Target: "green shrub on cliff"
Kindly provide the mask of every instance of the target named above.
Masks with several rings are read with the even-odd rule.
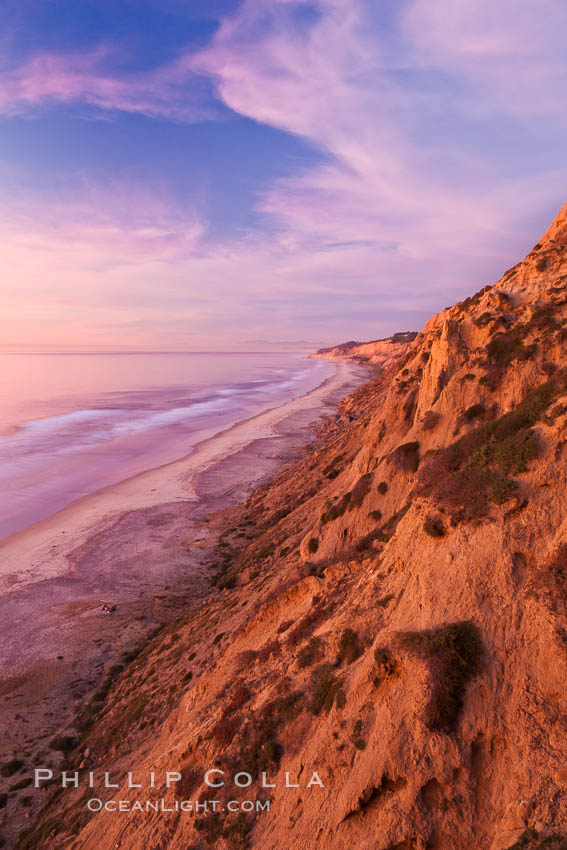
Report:
[[[524,473],[530,462],[541,455],[541,445],[537,433],[532,429],[556,397],[567,389],[567,370],[563,370],[550,380],[529,392],[515,410],[475,428],[452,444],[427,456],[420,470],[421,494],[432,496],[438,503],[449,508],[454,520],[469,520],[487,516],[491,502],[501,504],[513,495],[519,485],[509,476]]]

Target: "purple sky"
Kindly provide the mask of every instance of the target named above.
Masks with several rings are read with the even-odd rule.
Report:
[[[567,4],[560,0],[319,0],[57,0],[4,0],[0,14],[0,223],[2,254],[0,337],[3,344],[176,348],[247,347],[251,340],[306,340],[315,344],[381,337],[397,330],[420,329],[430,314],[491,282],[530,249],[566,199]]]

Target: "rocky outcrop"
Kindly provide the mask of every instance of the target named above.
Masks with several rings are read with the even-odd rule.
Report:
[[[390,337],[365,343],[351,341],[326,349],[320,349],[310,356],[316,358],[339,360],[348,360],[363,364],[369,364],[380,368],[384,368],[391,365],[399,358],[404,355],[410,344],[417,337],[417,332],[399,332]]]
[[[222,540],[211,600],[161,633],[110,686],[106,702],[82,716],[83,741],[77,759],[88,746],[91,769],[117,777],[119,791],[78,789],[56,796],[22,846],[42,848],[263,848],[389,850],[501,850],[508,848],[565,848],[567,840],[567,693],[567,465],[567,215],[565,209],[528,257],[496,283],[432,318],[399,358],[342,404],[340,423],[310,457],[288,468],[250,498]],[[85,805],[90,796],[129,800],[221,800],[219,812],[88,813]],[[271,799],[269,811],[223,811],[229,800],[257,800]],[[152,769],[160,778],[153,789],[128,789],[126,770],[146,777]],[[202,777],[210,767],[223,771],[228,785],[210,790]],[[228,778],[239,772],[250,773],[251,785],[241,789]],[[178,771],[182,780],[167,789],[163,771]]]

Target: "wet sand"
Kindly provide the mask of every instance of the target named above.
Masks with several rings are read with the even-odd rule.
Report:
[[[28,767],[49,765],[56,756],[46,743],[58,732],[71,727],[79,707],[100,684],[108,667],[146,638],[157,627],[204,599],[211,592],[207,574],[212,565],[218,537],[227,524],[231,508],[246,499],[255,487],[269,480],[282,466],[303,455],[321,415],[333,413],[337,402],[369,377],[366,369],[339,362],[333,375],[312,392],[238,424],[201,443],[188,457],[142,474],[77,501],[55,515],[5,539],[0,545],[0,619],[3,639],[0,645],[0,759],[22,758]],[[118,606],[117,612],[105,618],[99,610],[104,601]]]

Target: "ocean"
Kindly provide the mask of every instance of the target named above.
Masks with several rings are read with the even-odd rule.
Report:
[[[333,365],[321,360],[310,360],[305,353],[184,352],[174,353],[0,353],[0,539],[60,510],[79,497],[189,454],[195,444],[242,420],[304,394],[320,385],[332,373]]]

